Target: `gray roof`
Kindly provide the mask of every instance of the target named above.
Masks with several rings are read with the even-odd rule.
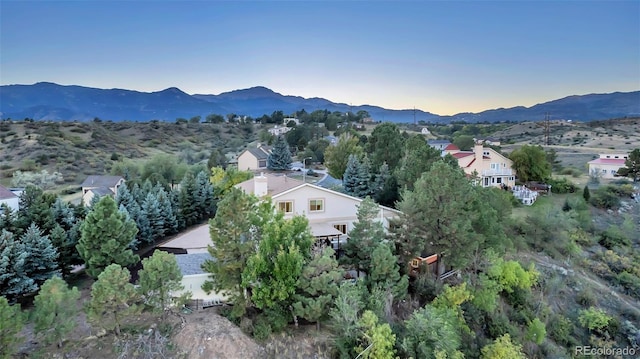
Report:
[[[430,145],[443,144],[447,144],[451,143],[450,141],[446,140],[429,140],[426,142]]]
[[[124,178],[120,176],[109,176],[95,175],[91,175],[80,185],[83,187],[114,187],[119,181]]]
[[[110,195],[110,196],[114,195],[114,192],[110,189],[106,187],[96,187],[98,188],[93,188],[88,191],[90,191],[97,195],[101,196]]]
[[[177,263],[181,271],[183,276],[188,275],[201,274],[205,273],[201,267],[203,263],[207,260],[214,260],[209,253],[193,253],[189,254],[183,254],[175,255]]]
[[[258,160],[265,160],[269,157],[270,147],[264,146],[263,146],[259,148],[257,147],[252,147],[247,149],[250,153],[254,155]]]
[[[0,200],[16,198],[18,197],[17,195],[8,189],[2,186],[0,186]]]

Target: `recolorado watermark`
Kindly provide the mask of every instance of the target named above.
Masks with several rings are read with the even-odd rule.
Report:
[[[603,347],[581,346],[576,346],[574,351],[574,355],[593,356],[614,356],[635,357],[636,354],[640,355],[640,350],[633,347]]]

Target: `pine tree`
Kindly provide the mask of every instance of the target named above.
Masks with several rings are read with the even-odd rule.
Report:
[[[29,254],[25,248],[24,244],[14,239],[14,235],[10,232],[3,230],[0,234],[0,295],[10,299],[14,299],[37,290],[37,286],[34,280],[27,273],[25,267],[25,263]]]
[[[342,180],[343,184],[343,188],[346,194],[355,196],[358,189],[358,184],[360,168],[360,162],[355,155],[350,155],[348,159],[347,165]]]
[[[96,193],[95,192],[89,203],[88,208],[90,209],[94,208],[99,201],[103,197]]]
[[[18,232],[17,222],[16,224],[17,217],[16,212],[11,209],[5,202],[0,205],[0,231],[5,230],[14,233]]]
[[[53,276],[59,273],[57,260],[59,255],[55,248],[52,244],[48,236],[44,235],[36,225],[32,223],[27,230],[21,237],[20,240],[28,254],[24,264],[24,269],[28,276],[33,279],[36,285],[40,285]]]
[[[81,227],[81,237],[77,246],[78,251],[86,264],[86,270],[88,274],[95,278],[109,265],[113,263],[126,266],[136,263],[140,260],[129,248],[137,232],[136,224],[131,219],[127,220],[125,214],[118,211],[115,201],[110,197],[104,197],[87,215]]]
[[[214,290],[226,293],[229,298],[229,302],[233,304],[232,316],[238,318],[244,315],[249,299],[245,297],[246,289],[242,284],[242,274],[247,264],[248,259],[255,253],[259,235],[258,230],[262,227],[263,218],[269,218],[273,215],[272,208],[259,207],[257,197],[245,194],[242,190],[233,187],[219,203],[215,217],[209,221],[210,234],[212,243],[208,248],[209,253],[216,260],[208,260],[202,266],[205,271],[212,274],[211,279],[202,287],[206,291]]]
[[[590,197],[590,193],[589,189],[587,185],[586,184],[583,190],[583,197],[585,201],[585,202],[589,203]]]
[[[194,196],[196,192],[196,186],[194,177],[188,173],[184,177],[180,183],[179,202],[180,209],[180,213],[184,220],[185,226],[190,226],[197,223],[199,217],[196,206],[196,202]]]
[[[130,190],[133,198],[136,203],[141,204],[146,196],[144,192],[141,188],[138,183],[134,183]]]
[[[23,340],[19,335],[24,325],[24,316],[20,309],[19,305],[10,305],[5,297],[0,296],[0,358],[5,359],[13,358],[16,351],[19,345]]]
[[[141,206],[142,210],[145,214],[149,224],[149,235],[147,239],[147,243],[152,243],[157,240],[163,238],[165,233],[165,228],[164,217],[161,211],[160,205],[156,196],[153,192],[149,192],[146,197]]]
[[[375,289],[379,289],[385,291],[389,291],[397,299],[401,299],[406,296],[408,288],[408,277],[400,274],[400,269],[396,258],[393,254],[389,245],[385,243],[380,243],[373,251],[371,255],[371,268],[365,280],[371,292]]]
[[[186,221],[181,209],[180,200],[180,195],[181,191],[178,189],[173,189],[168,193],[171,206],[174,216],[175,214],[177,225],[178,231],[186,227]]]
[[[372,183],[371,179],[370,166],[370,161],[366,156],[361,163],[358,169],[357,178],[357,184],[355,190],[355,196],[357,197],[364,198],[372,194],[371,187]]]
[[[67,276],[70,272],[73,266],[81,264],[82,260],[80,257],[76,248],[77,242],[77,234],[74,233],[79,225],[70,228],[69,231],[65,231],[61,225],[56,224],[49,236],[51,242],[59,254],[58,261],[59,267],[63,276]]]
[[[34,300],[34,308],[33,315],[35,327],[35,333],[42,335],[46,344],[57,343],[58,347],[61,347],[63,341],[68,334],[73,331],[77,323],[77,316],[79,309],[77,302],[80,297],[80,293],[75,286],[70,289],[65,281],[58,277],[52,277],[43,284],[38,294]]]
[[[291,169],[292,158],[289,146],[284,136],[279,136],[272,150],[272,153],[268,156],[267,163],[267,168],[271,170],[282,171]]]
[[[372,195],[375,202],[388,207],[394,207],[399,198],[398,187],[396,177],[389,172],[389,166],[384,162],[380,167],[372,185]]]
[[[294,298],[293,310],[295,315],[303,318],[311,322],[316,322],[319,330],[320,321],[328,317],[328,312],[338,292],[339,285],[343,278],[344,272],[339,268],[338,263],[334,257],[335,252],[330,247],[326,247],[315,251],[311,260],[306,264],[298,281],[297,288],[297,292]]]
[[[97,323],[106,330],[113,330],[116,335],[120,335],[120,325],[121,319],[136,311],[137,294],[135,288],[130,282],[130,274],[128,270],[117,264],[111,264],[105,268],[103,272],[99,274],[98,279],[92,286],[91,295],[91,299],[87,308],[87,312],[89,319]]]
[[[72,209],[67,202],[65,202],[58,196],[51,209],[51,217],[52,223],[48,226],[53,229],[57,225],[61,226],[65,231],[71,229],[76,222],[76,218]]]
[[[162,319],[166,319],[166,309],[171,307],[183,305],[187,297],[179,298],[173,297],[172,293],[182,291],[184,288],[181,282],[183,277],[174,255],[157,249],[152,256],[144,259],[142,262],[142,270],[139,271],[139,289],[140,293],[144,299],[144,303],[154,311],[162,313]]]
[[[372,248],[376,248],[385,238],[385,234],[383,225],[378,219],[379,210],[378,206],[371,198],[367,197],[361,203],[358,208],[357,217],[358,218],[349,234],[349,239],[343,247],[345,255],[342,260],[343,263],[353,266],[356,270],[370,273],[371,269],[371,258]]]
[[[200,219],[209,218],[213,214],[215,210],[214,193],[214,189],[206,172],[200,171],[196,176],[195,181],[196,189],[196,193],[194,194],[194,198],[196,206],[196,210],[199,215]]]
[[[51,208],[56,199],[55,195],[49,193],[45,193],[39,188],[32,186],[27,186],[22,194],[20,195],[19,208],[17,215],[16,227],[20,228],[20,232],[24,231],[34,222],[43,232],[47,233],[53,228],[49,226],[52,222],[51,217]]]
[[[162,186],[158,183],[154,188],[154,192],[157,198],[160,210],[160,212],[163,216],[164,225],[164,229],[165,235],[176,233],[178,230],[178,223],[169,195]]]

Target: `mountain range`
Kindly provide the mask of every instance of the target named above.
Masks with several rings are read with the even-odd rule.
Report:
[[[265,87],[255,87],[227,92],[216,95],[208,94],[190,95],[174,87],[156,92],[144,92],[122,89],[102,89],[79,86],[42,82],[31,85],[0,85],[0,114],[3,119],[66,120],[88,121],[97,118],[115,121],[148,121],[153,120],[174,121],[178,118],[205,117],[210,114],[226,115],[230,113],[258,117],[281,109],[286,115],[302,109],[307,111],[324,110],[344,112],[366,110],[376,121],[407,122],[421,121],[436,122],[465,121],[469,122],[534,121],[543,120],[548,113],[552,119],[587,121],[626,117],[640,116],[640,91],[602,94],[575,95],[527,107],[499,108],[476,113],[462,113],[451,116],[442,116],[418,109],[394,110],[371,105],[351,106],[344,103],[335,103],[323,98],[307,98],[279,94]]]

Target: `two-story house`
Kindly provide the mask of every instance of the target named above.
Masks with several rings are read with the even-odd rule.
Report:
[[[19,196],[11,190],[0,185],[0,205],[5,204],[14,212],[19,209],[19,204],[20,200]],[[0,207],[0,214],[2,209]]]
[[[617,173],[620,168],[625,167],[625,163],[627,158],[628,158],[628,154],[622,153],[618,153],[614,154],[600,154],[598,158],[588,162],[589,172],[590,176],[596,176],[602,178],[609,179],[613,179]]]
[[[304,182],[282,175],[262,174],[235,186],[247,193],[253,194],[261,198],[270,197],[276,208],[284,213],[286,219],[297,215],[307,216],[312,234],[318,239],[332,244],[333,249],[339,250],[340,244],[345,242],[357,219],[357,211],[362,199]],[[378,218],[385,228],[389,228],[389,220],[399,215],[400,211],[384,206],[379,206]]]
[[[515,184],[515,172],[512,168],[513,161],[489,147],[484,147],[481,142],[476,142],[472,151],[462,151],[456,146],[450,143],[444,150],[445,154],[450,154],[457,159],[458,163],[467,175],[471,176],[475,174],[479,177],[480,184],[484,187],[489,187],[493,186],[500,187],[513,187]]]
[[[113,176],[91,175],[81,184],[83,194],[82,198],[84,206],[89,206],[94,196],[97,195],[101,197],[106,195],[111,196],[116,196],[119,187],[125,183],[125,179],[120,176]]]
[[[271,147],[258,144],[258,146],[249,148],[245,150],[238,156],[237,161],[237,168],[244,171],[249,170],[253,171],[267,168],[267,161],[268,157],[271,152]]]

